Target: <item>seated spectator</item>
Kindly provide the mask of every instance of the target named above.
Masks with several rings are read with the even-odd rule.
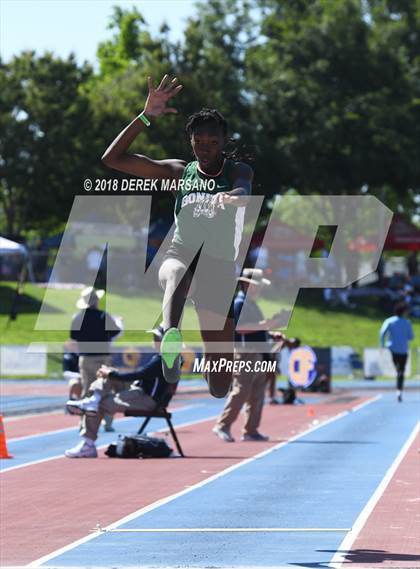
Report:
[[[157,402],[162,400],[173,387],[169,385],[163,377],[160,350],[160,344],[164,331],[161,324],[157,329],[153,330],[154,346],[156,353],[146,365],[132,372],[120,373],[116,369],[103,365],[97,372],[97,380],[92,383],[90,387],[91,395],[78,401],[69,400],[66,404],[67,411],[71,414],[86,416],[80,435],[82,439],[75,447],[65,451],[65,456],[72,458],[97,458],[97,452],[95,444],[102,417],[106,414],[113,415],[118,412],[123,412],[128,410],[145,411],[153,411]],[[129,384],[129,388],[125,389],[122,382]]]
[[[416,295],[413,300],[410,306],[410,315],[411,317],[419,319],[420,317],[420,295]]]
[[[412,277],[411,282],[412,286],[414,287],[415,291],[420,293],[420,274]]]
[[[403,287],[404,283],[404,274],[403,274],[399,272],[394,272],[389,279],[388,284],[389,288],[393,290],[399,290]]]
[[[351,291],[349,287],[345,288],[323,288],[323,295],[324,301],[332,307],[342,306],[353,309],[357,305],[353,303],[350,300]]]
[[[413,298],[414,291],[414,287],[409,277],[407,275],[403,286],[404,300],[408,305],[412,302]]]

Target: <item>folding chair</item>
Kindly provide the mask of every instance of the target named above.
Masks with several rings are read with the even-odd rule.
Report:
[[[133,417],[143,417],[144,419],[138,431],[139,435],[143,433],[148,424],[152,418],[161,418],[165,419],[168,426],[177,449],[180,455],[183,457],[185,456],[182,449],[175,430],[171,421],[172,415],[167,409],[167,407],[175,392],[178,384],[174,384],[170,386],[172,389],[166,393],[162,399],[156,402],[155,408],[151,411],[147,411],[127,410],[123,415]]]

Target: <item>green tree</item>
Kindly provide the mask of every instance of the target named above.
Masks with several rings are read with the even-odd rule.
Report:
[[[246,50],[254,40],[255,25],[251,15],[251,3],[235,0],[212,0],[197,4],[197,15],[189,19],[183,44],[178,48],[177,68],[187,89],[181,103],[185,116],[203,107],[217,108],[229,121],[231,132],[238,139],[248,143],[252,142],[252,127],[249,123],[249,104],[244,81],[246,72],[245,61]]]
[[[107,146],[128,122],[142,110],[147,92],[147,75],[151,75],[155,82],[165,73],[178,75],[185,87],[175,102],[179,114],[158,119],[135,140],[132,150],[157,158],[178,157],[190,160],[192,151],[182,130],[189,115],[204,106],[217,108],[226,116],[236,141],[254,147],[257,192],[270,196],[293,189],[301,193],[376,193],[394,210],[411,213],[419,189],[420,61],[418,35],[419,9],[417,0],[211,0],[198,3],[196,14],[188,20],[183,41],[172,43],[169,38],[169,27],[164,22],[158,34],[151,34],[144,16],[136,9],[115,8],[109,24],[114,36],[98,45],[98,69],[95,73],[88,65],[78,66],[73,57],[64,60],[49,54],[22,53],[7,64],[0,62],[0,130],[0,216],[0,224],[9,234],[30,229],[52,230],[65,223],[74,195],[82,190],[82,178],[118,174],[103,167],[99,159]],[[158,207],[169,212],[169,197],[158,196]]]
[[[402,22],[376,4],[381,20],[374,18],[368,5],[360,0],[286,0],[280,3],[273,0],[262,0],[255,3],[262,10],[261,39],[247,51],[247,86],[252,98],[252,121],[258,135],[260,173],[268,193],[275,193],[291,187],[306,193],[356,193],[370,191],[384,197],[391,206],[398,202],[412,209],[414,192],[418,187],[418,86],[412,76],[407,37],[399,30]]]
[[[173,61],[175,48],[168,39],[168,26],[163,24],[155,38],[151,35],[146,20],[137,9],[125,10],[115,7],[108,27],[114,32],[112,38],[100,44],[97,51],[99,71],[89,79],[83,90],[89,101],[92,112],[92,118],[96,139],[90,150],[99,160],[106,148],[116,136],[143,108],[147,95],[147,77],[151,76],[155,83],[166,73],[176,73]],[[180,155],[180,150],[183,146],[183,138],[180,134],[181,119],[177,116],[168,116],[161,120],[154,122],[151,128],[146,130],[134,141],[131,150],[158,159]],[[170,195],[154,200],[154,205],[163,211],[171,207]],[[118,177],[120,174],[100,165],[100,176]],[[117,212],[118,216],[124,217],[124,212]]]
[[[244,75],[245,49],[251,34],[251,20],[249,15],[248,4],[237,0],[211,0],[210,2],[197,4],[197,15],[189,19],[186,29],[184,41],[173,44],[168,38],[169,27],[164,22],[157,37],[151,37],[145,18],[135,9],[126,11],[116,7],[109,26],[115,32],[113,37],[98,47],[99,73],[90,80],[88,90],[94,112],[100,124],[99,131],[111,140],[127,121],[141,111],[147,92],[147,76],[151,75],[156,83],[165,72],[178,76],[185,87],[176,101],[178,115],[165,117],[139,136],[132,148],[156,158],[175,157],[191,158],[191,150],[182,130],[190,114],[205,106],[219,109],[229,120],[233,134],[244,133],[247,139],[251,130],[248,119],[248,103],[243,89]]]
[[[39,57],[33,52],[24,52],[6,64],[0,63],[0,86],[2,93],[2,100],[0,104],[0,127],[1,131],[0,148],[0,205],[4,220],[2,224],[7,233],[16,234],[25,229],[53,229],[64,222],[74,196],[80,187],[82,180],[91,170],[92,162],[86,149],[89,144],[90,132],[90,111],[88,101],[80,95],[79,88],[93,72],[88,65],[78,66],[73,56],[65,60],[56,57],[49,53]]]

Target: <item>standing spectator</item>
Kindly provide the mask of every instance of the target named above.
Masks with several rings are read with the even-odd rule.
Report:
[[[402,403],[402,395],[404,380],[404,375],[409,349],[409,343],[414,337],[412,329],[411,322],[403,317],[407,307],[405,303],[399,303],[394,308],[395,315],[385,320],[380,331],[380,336],[381,346],[385,347],[385,340],[387,337],[386,346],[391,352],[392,357],[397,373],[397,400]]]
[[[97,290],[92,287],[88,287],[82,290],[81,295],[76,304],[80,311],[74,315],[71,325],[70,338],[78,343],[79,363],[82,385],[82,397],[86,396],[90,386],[95,381],[97,370],[103,365],[111,364],[110,351],[110,342],[122,331],[111,316],[98,308],[99,301],[106,292],[102,290]],[[114,430],[112,426],[112,416],[105,415],[105,430],[110,432]]]
[[[381,287],[384,285],[385,262],[383,255],[381,255],[379,259],[376,271],[378,279],[378,286]]]
[[[416,251],[412,251],[407,258],[407,267],[408,273],[411,278],[416,276],[418,273],[418,268],[417,253]]]
[[[261,420],[266,383],[266,372],[257,371],[256,363],[264,360],[264,351],[268,350],[267,342],[269,334],[267,330],[281,325],[280,315],[270,319],[265,319],[256,301],[263,287],[272,284],[268,279],[263,278],[263,271],[259,269],[244,269],[243,274],[238,280],[243,284],[243,290],[239,291],[234,301],[234,317],[236,325],[243,308],[242,323],[235,333],[235,362],[243,360],[247,361],[250,370],[244,369],[238,373],[234,373],[232,388],[228,396],[222,413],[218,419],[213,431],[218,437],[227,442],[234,442],[230,429],[232,424],[236,420],[243,405],[245,404],[245,420],[241,441],[265,441],[269,438],[259,433],[258,428]],[[245,304],[245,291],[247,296],[247,300]],[[241,350],[242,346],[246,351]]]
[[[77,342],[69,339],[64,343],[63,352],[63,376],[65,380],[68,380],[69,390],[69,399],[76,400],[80,399],[82,395],[82,383],[79,368],[79,358]]]

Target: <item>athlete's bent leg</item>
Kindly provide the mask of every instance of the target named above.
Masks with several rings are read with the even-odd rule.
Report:
[[[191,283],[191,275],[185,264],[178,259],[172,258],[168,258],[162,264],[159,271],[159,281],[160,285],[164,290],[164,295],[162,304],[163,316],[163,325],[165,329],[180,327],[184,307],[186,299]]]
[[[227,317],[222,330],[212,330],[212,323],[221,316],[208,310],[197,308],[197,312],[199,320],[204,347],[205,357],[205,362],[210,362],[209,369],[205,374],[205,378],[208,383],[210,392],[214,397],[221,398],[225,397],[229,391],[233,377],[233,358],[234,322],[233,318]]]

